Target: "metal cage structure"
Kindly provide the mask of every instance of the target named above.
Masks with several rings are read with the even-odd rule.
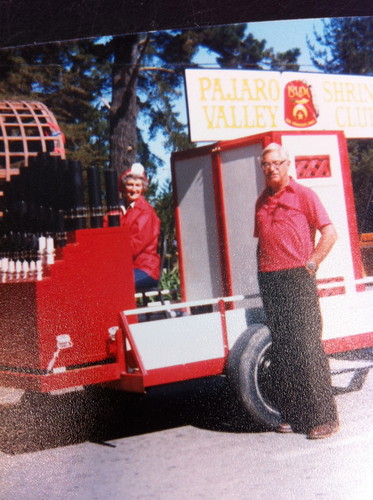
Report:
[[[10,181],[12,175],[18,175],[22,166],[28,166],[30,157],[36,156],[41,152],[48,152],[52,155],[65,159],[65,150],[64,146],[65,138],[60,128],[54,115],[43,103],[35,101],[15,100],[0,100],[0,200],[3,194],[3,187],[5,182]]]
[[[64,136],[53,114],[43,103],[34,101],[8,100],[4,100],[0,102],[0,179],[10,180],[11,175],[18,174],[20,165],[28,166],[29,158],[36,155],[40,152],[48,152],[53,155],[65,158],[64,140]]]

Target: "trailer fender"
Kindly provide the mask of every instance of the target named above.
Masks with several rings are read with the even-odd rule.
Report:
[[[263,324],[252,324],[240,336],[235,343],[230,351],[227,362],[226,371],[228,379],[244,408],[254,420],[270,428],[278,426],[281,421],[280,413],[272,402],[270,393],[271,387],[270,381],[271,347],[272,342],[269,328]]]

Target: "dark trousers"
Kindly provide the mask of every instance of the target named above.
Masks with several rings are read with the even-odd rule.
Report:
[[[156,287],[158,285],[158,281],[153,278],[144,271],[140,269],[135,268],[134,270],[135,288],[137,292],[140,291],[140,292],[149,289]]]
[[[331,421],[337,421],[337,410],[332,392],[330,371],[328,362],[321,343],[322,323],[315,278],[309,275],[305,268],[296,268],[282,271],[259,273],[259,283],[268,325],[271,331],[273,345],[271,369],[276,403],[284,421],[306,431],[315,426]]]

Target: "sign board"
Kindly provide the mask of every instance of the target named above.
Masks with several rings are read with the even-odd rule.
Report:
[[[228,140],[269,131],[304,130],[308,131],[319,130],[333,131],[342,130],[347,138],[373,138],[373,77],[314,73],[211,69],[186,69],[185,77],[189,122],[190,138],[192,142]]]

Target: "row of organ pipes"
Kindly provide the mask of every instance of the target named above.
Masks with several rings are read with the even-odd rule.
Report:
[[[80,161],[66,160],[42,152],[39,155],[30,159],[29,166],[20,167],[20,175],[13,175],[4,188],[4,210],[0,225],[0,275],[1,283],[41,280],[47,268],[54,262],[56,249],[65,247],[67,239],[67,232],[81,229],[102,227],[105,213],[112,211],[114,215],[108,215],[108,226],[116,226],[120,224],[118,182],[117,172],[112,169],[104,169],[104,191],[103,193],[100,169],[94,166],[88,167],[84,172]]]

